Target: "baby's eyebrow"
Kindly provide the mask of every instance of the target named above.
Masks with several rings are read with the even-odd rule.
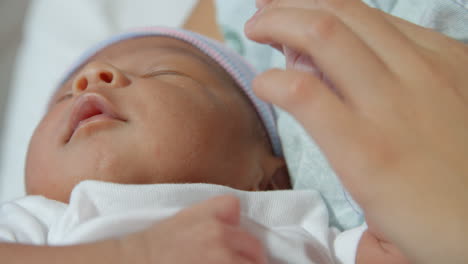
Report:
[[[161,46],[157,48],[162,51],[170,52],[174,52],[184,56],[189,56],[204,64],[212,69],[216,69],[217,70],[220,66],[207,55],[206,55],[201,51],[197,52],[193,52],[193,51],[186,48],[179,47],[175,46]]]

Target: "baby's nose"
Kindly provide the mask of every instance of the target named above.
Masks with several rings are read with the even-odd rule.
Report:
[[[73,93],[79,93],[85,91],[93,87],[102,87],[117,88],[126,86],[131,82],[125,75],[125,74],[115,67],[109,64],[101,62],[92,62],[88,64],[78,73],[73,82]]]

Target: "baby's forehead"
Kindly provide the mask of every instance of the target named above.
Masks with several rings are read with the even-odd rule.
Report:
[[[176,56],[183,57],[188,61],[192,61],[203,64],[205,66],[215,68],[219,68],[220,66],[208,56],[192,45],[184,41],[172,38],[161,36],[149,36],[132,39],[128,39],[114,44],[102,49],[93,56],[90,60],[103,60],[116,61],[120,59],[125,59],[139,57],[141,63],[148,61],[152,61],[161,57],[172,57]]]

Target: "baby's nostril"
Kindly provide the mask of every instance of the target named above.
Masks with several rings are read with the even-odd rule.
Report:
[[[87,89],[88,85],[88,80],[86,78],[82,78],[78,81],[77,86],[80,91],[83,91]]]
[[[107,83],[111,83],[113,80],[113,74],[109,72],[103,72],[99,74],[100,79],[105,82]]]

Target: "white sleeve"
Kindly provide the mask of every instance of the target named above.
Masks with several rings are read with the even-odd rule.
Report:
[[[0,242],[16,243],[38,245],[46,245],[48,232],[50,225],[62,214],[66,207],[65,204],[38,196],[28,196],[23,198],[9,202],[0,205]]]
[[[360,226],[349,230],[344,231],[337,235],[334,241],[334,246],[335,256],[337,260],[337,263],[342,264],[354,264],[356,261],[356,255],[359,243],[363,234],[367,229],[367,224],[365,223]]]

